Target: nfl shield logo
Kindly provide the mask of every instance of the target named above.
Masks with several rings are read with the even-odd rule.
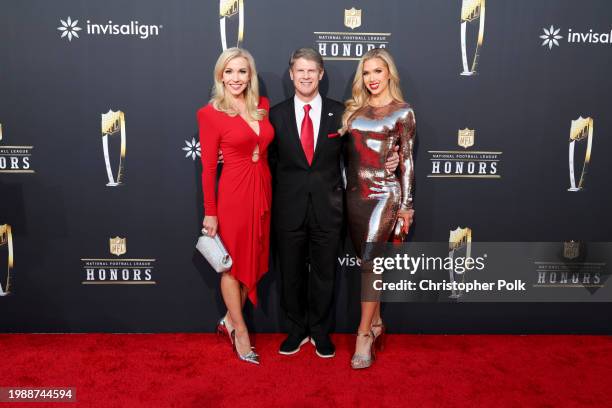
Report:
[[[580,242],[572,241],[568,241],[570,242],[564,242],[564,257],[568,259],[574,259],[578,257],[580,253]]]
[[[220,17],[230,17],[237,14],[239,10],[239,0],[221,0],[220,5]]]
[[[466,149],[474,145],[474,139],[475,131],[467,128],[458,131],[458,145]]]
[[[345,9],[344,12],[344,25],[350,29],[354,29],[361,26],[361,20],[362,10],[358,10],[353,7],[349,10]]]
[[[110,253],[114,255],[118,256],[122,255],[126,253],[126,238],[121,238],[117,236],[118,237],[112,238],[109,240],[110,246]]]

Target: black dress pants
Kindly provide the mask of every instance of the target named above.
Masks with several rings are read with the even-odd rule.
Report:
[[[281,303],[289,321],[289,333],[299,336],[325,334],[329,334],[331,317],[331,309],[333,300],[337,253],[340,241],[340,229],[331,231],[321,228],[314,213],[310,195],[305,219],[298,229],[288,231],[276,226],[277,245],[281,271]]]

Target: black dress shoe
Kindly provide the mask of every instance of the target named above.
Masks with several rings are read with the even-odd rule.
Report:
[[[287,355],[291,355],[296,353],[300,350],[301,346],[307,343],[310,337],[303,335],[302,336],[293,334],[289,334],[285,340],[281,344],[279,351],[280,354]]]
[[[330,358],[335,356],[335,347],[330,338],[328,334],[322,335],[311,336],[311,342],[315,347],[317,355],[322,358]]]

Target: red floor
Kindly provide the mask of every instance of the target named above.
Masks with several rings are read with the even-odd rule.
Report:
[[[24,403],[12,404],[0,403],[0,408],[5,406],[159,407],[276,407],[329,407],[428,406],[525,407],[612,406],[612,339],[608,336],[532,335],[393,335],[388,337],[386,347],[370,370],[354,371],[348,367],[354,341],[354,336],[336,334],[333,338],[338,350],[335,359],[317,358],[311,345],[304,346],[298,355],[282,356],[276,353],[282,335],[262,334],[255,336],[258,351],[262,357],[262,366],[255,366],[237,361],[228,344],[209,334],[102,334],[0,335],[0,387],[14,386],[45,387],[58,386],[77,387],[77,404]]]

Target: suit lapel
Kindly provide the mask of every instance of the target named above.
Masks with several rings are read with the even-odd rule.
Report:
[[[329,124],[330,117],[328,111],[329,105],[326,98],[322,98],[322,105],[318,136],[317,137],[317,142],[315,148],[312,165],[314,164],[320,151],[325,148],[324,146],[327,142],[327,132]]]

